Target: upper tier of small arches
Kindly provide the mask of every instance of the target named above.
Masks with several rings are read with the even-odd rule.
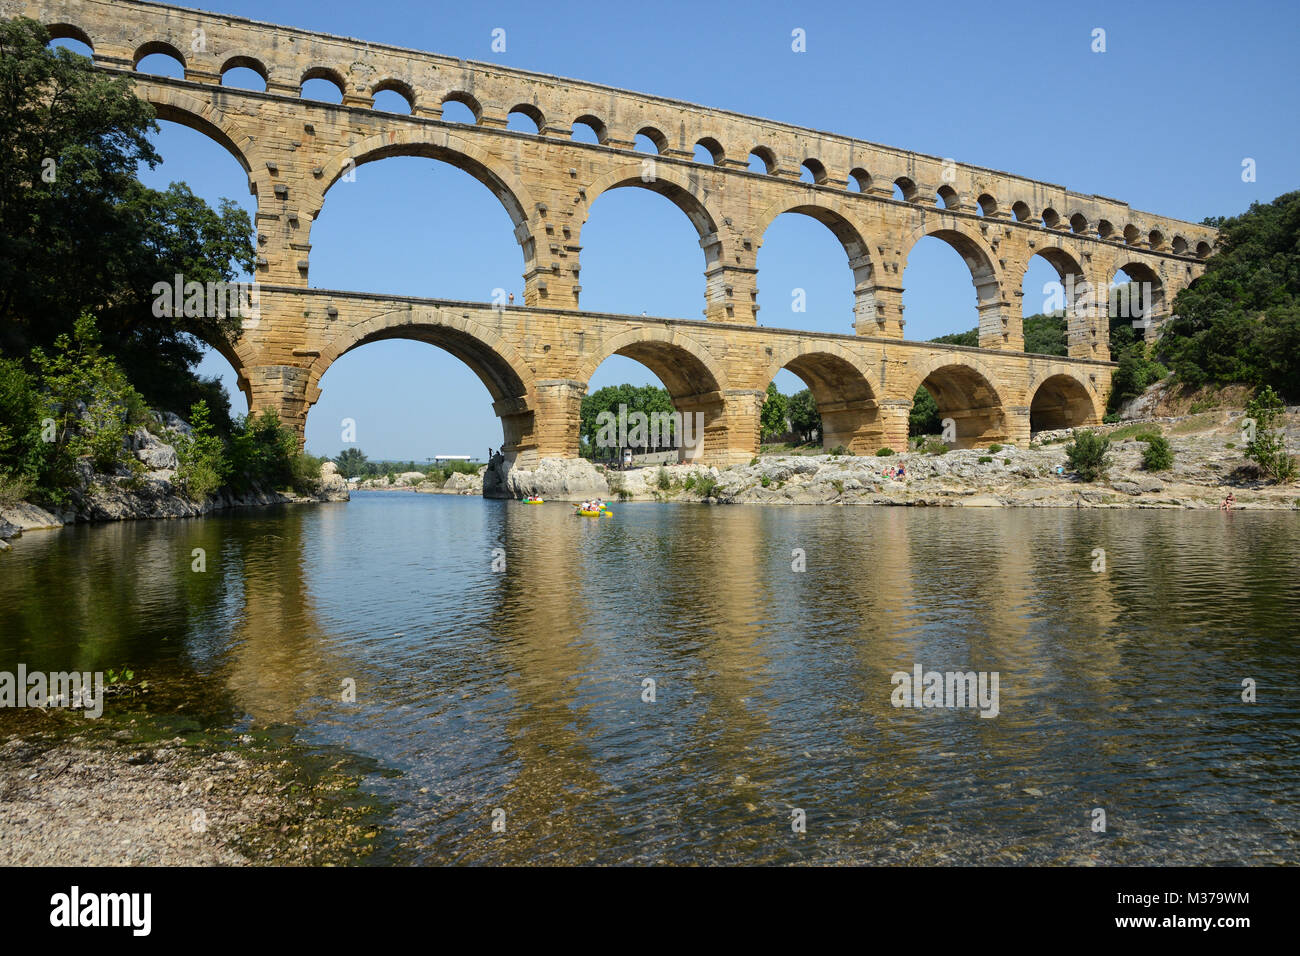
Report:
[[[681,110],[650,98],[635,98],[619,117],[615,97],[603,101],[604,109],[573,109],[548,112],[539,104],[536,89],[520,89],[507,106],[492,104],[471,90],[454,86],[435,89],[399,75],[386,75],[357,62],[345,72],[326,63],[277,69],[260,58],[241,54],[219,57],[199,66],[179,46],[166,40],[149,40],[134,47],[130,66],[138,71],[144,58],[162,56],[174,61],[181,79],[226,84],[233,71],[240,71],[239,85],[247,89],[248,76],[260,78],[260,90],[360,108],[367,107],[421,118],[499,128],[545,137],[572,139],[608,148],[649,152],[678,160],[802,182],[811,186],[1011,222],[1179,256],[1207,258],[1213,247],[1203,234],[1184,235],[1167,228],[1153,228],[1129,217],[1122,204],[1086,199],[1076,208],[1070,193],[1030,180],[811,133],[800,134],[756,120],[742,123],[721,115],[716,126],[688,133]],[[61,21],[47,26],[52,39],[73,39],[95,50],[91,36],[79,26]],[[377,62],[411,63],[399,57],[375,56]],[[1042,204],[1044,193],[1054,197],[1053,204]],[[838,164],[826,152],[844,155]]]

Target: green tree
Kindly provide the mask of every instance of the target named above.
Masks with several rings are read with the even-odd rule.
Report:
[[[1109,450],[1110,442],[1108,437],[1092,430],[1087,430],[1074,433],[1074,439],[1066,448],[1067,461],[1070,469],[1078,474],[1084,481],[1094,482],[1104,477],[1110,464]]]
[[[54,422],[49,461],[51,468],[45,477],[46,488],[53,493],[73,483],[72,458],[89,457],[100,472],[111,472],[133,460],[125,448],[124,440],[131,426],[147,422],[147,411],[143,402],[114,361],[103,353],[93,317],[85,314],[78,319],[72,335],[62,334],[56,338],[52,354],[38,348],[32,350],[31,361],[39,371],[41,386],[46,401],[47,415]]]
[[[1138,437],[1147,443],[1142,455],[1143,466],[1146,470],[1155,471],[1162,471],[1170,469],[1173,464],[1173,452],[1170,443],[1164,436],[1156,434],[1142,435]]]
[[[1246,455],[1259,466],[1260,470],[1273,481],[1280,483],[1290,482],[1295,479],[1297,471],[1296,463],[1287,450],[1282,432],[1274,429],[1285,410],[1283,402],[1271,387],[1266,386],[1247,404],[1246,417],[1254,422],[1254,436],[1246,445]]]
[[[354,447],[342,450],[334,459],[340,475],[346,479],[360,476],[367,473],[367,456],[358,448]]]
[[[649,385],[640,387],[623,384],[602,388],[583,398],[580,410],[580,438],[583,454],[589,457],[602,457],[613,452],[608,448],[597,448],[597,441],[601,428],[601,414],[608,412],[617,426],[621,408],[625,406],[627,417],[626,429],[631,433],[636,421],[629,416],[640,412],[650,418],[655,415],[672,415],[675,409],[670,395],[664,388]],[[669,423],[669,427],[661,430],[660,437],[663,442],[676,439],[676,430],[670,419],[660,419]]]
[[[72,335],[79,315],[94,312],[102,345],[153,405],[181,411],[200,398],[208,399],[215,419],[228,419],[227,399],[214,380],[201,380],[192,371],[201,354],[200,341],[224,344],[239,334],[239,319],[230,316],[155,317],[153,286],[181,274],[188,281],[229,281],[253,266],[252,226],[244,212],[227,201],[217,213],[179,184],[163,192],[147,189],[135,179],[138,166],[154,167],[160,158],[147,138],[157,128],[152,108],[133,94],[127,79],[96,72],[87,58],[47,47],[48,31],[33,19],[0,20],[0,204],[0,349],[14,357],[25,357],[33,346],[49,350],[60,335]]]
[[[790,426],[788,422],[788,399],[778,391],[774,383],[769,383],[760,416],[761,433],[764,440],[770,437],[783,434],[789,430]]]
[[[1064,356],[1068,354],[1067,339],[1067,320],[1063,311],[1050,314],[1037,314],[1023,318],[1024,352],[1036,354]]]
[[[188,417],[192,435],[177,434],[172,438],[178,458],[177,480],[185,494],[193,500],[201,502],[219,490],[225,483],[229,470],[223,441],[214,431],[206,402],[198,401],[191,407]]]
[[[1241,216],[1206,220],[1220,229],[1219,250],[1207,261],[1205,273],[1180,292],[1173,305],[1174,318],[1164,327],[1158,347],[1179,380],[1191,386],[1237,383],[1270,387],[1286,401],[1300,401],[1300,191],[1285,194],[1266,204],[1254,203]]]
[[[823,426],[815,397],[809,389],[804,389],[789,397],[788,406],[788,414],[791,428],[798,433],[803,442],[810,442],[814,433],[819,433]]]
[[[920,386],[914,395],[912,408],[909,417],[909,436],[913,436],[937,434],[941,431],[941,420],[938,407],[932,395],[924,386]]]

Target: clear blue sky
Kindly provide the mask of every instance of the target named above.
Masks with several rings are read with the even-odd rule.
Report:
[[[1288,3],[984,3],[935,1],[922,4],[671,3],[433,4],[376,0],[363,4],[210,0],[206,7],[224,13],[552,73],[716,106],[1013,172],[1121,199],[1137,208],[1198,222],[1207,215],[1236,213],[1299,186],[1300,5]],[[312,232],[312,286],[487,301],[498,286],[522,295],[522,259],[506,213],[485,188],[454,168],[429,160],[398,158],[361,166],[355,183],[335,185]],[[368,345],[339,359],[322,381],[323,395],[308,419],[308,450],[337,455],[340,419],[356,419],[359,444],[372,458],[420,459],[437,454],[481,454],[502,440],[486,389],[466,367],[444,352],[420,343],[386,342]],[[702,254],[686,217],[661,196],[626,188],[601,196],[582,235],[583,306],[590,309],[699,318],[703,301]],[[842,249],[823,225],[789,213],[770,227],[758,259],[763,325],[850,332],[852,279]],[[974,290],[960,257],[939,240],[928,239],[913,254],[904,277],[908,338],[923,339],[976,326]],[[188,130],[165,123],[157,141],[166,163],[143,177],[150,186],[181,179],[210,201],[229,196],[253,213],[243,172],[225,150]],[[616,356],[601,367],[591,385],[656,381],[640,364]],[[1027,311],[1038,311],[1051,268],[1039,260],[1025,281]],[[226,362],[214,355],[203,366],[228,381],[236,413],[246,408]],[[807,290],[807,313],[790,311],[794,288]],[[1257,182],[1240,179],[1244,157],[1257,160]],[[506,53],[491,51],[492,29],[506,29]],[[1092,30],[1106,30],[1107,52],[1091,52]],[[794,28],[806,31],[807,52],[790,50]],[[786,371],[777,386],[790,393],[803,385]],[[383,223],[388,237],[376,244],[373,223]]]

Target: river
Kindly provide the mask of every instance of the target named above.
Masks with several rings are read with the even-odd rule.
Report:
[[[615,518],[576,519],[567,504],[532,505],[450,496],[361,491],[347,504],[271,508],[190,520],[128,522],[25,535],[0,562],[0,670],[133,668],[205,724],[287,728],[299,743],[340,749],[374,765],[365,786],[386,804],[403,860],[426,863],[1295,863],[1300,823],[1300,704],[1296,612],[1300,601],[1300,514],[1115,510],[615,505]],[[969,707],[894,707],[892,674],[922,669],[998,674],[997,716]],[[1244,680],[1254,681],[1256,700],[1242,701]]]

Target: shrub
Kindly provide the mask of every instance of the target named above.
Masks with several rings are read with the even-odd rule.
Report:
[[[1084,481],[1093,482],[1104,476],[1110,464],[1109,451],[1110,441],[1107,437],[1091,430],[1075,432],[1073,441],[1066,447],[1067,461],[1070,469],[1077,473]]]
[[[1265,386],[1247,405],[1245,416],[1255,421],[1254,438],[1246,445],[1246,455],[1258,465],[1263,474],[1278,483],[1286,483],[1295,479],[1297,472],[1296,460],[1289,455],[1282,432],[1273,430],[1283,412],[1284,406],[1281,400],[1270,386]]]
[[[44,443],[53,446],[48,453],[54,458],[54,467],[48,476],[52,491],[68,486],[76,481],[71,459],[88,456],[100,472],[111,472],[134,461],[123,440],[133,425],[143,423],[148,417],[143,401],[114,361],[102,353],[94,318],[84,313],[75,323],[73,335],[61,334],[55,340],[53,353],[48,355],[38,347],[30,354],[47,397],[49,417],[54,421],[54,441]]]
[[[990,453],[995,454],[1001,451],[1003,447],[1003,445],[999,443],[995,443],[990,445],[988,449]]]
[[[874,454],[878,457],[886,457],[894,455],[895,453],[893,449],[889,447],[882,447]]]
[[[661,490],[667,491],[671,486],[671,480],[669,475],[665,468],[661,467],[658,471],[657,480],[657,487]]]
[[[1151,434],[1139,437],[1148,444],[1142,454],[1143,467],[1147,470],[1154,471],[1161,471],[1171,469],[1173,462],[1173,454],[1171,446],[1167,439],[1160,435]]]
[[[985,455],[987,456],[980,456],[978,459],[978,463],[983,464],[988,464],[993,462],[993,457]]]
[[[925,440],[922,444],[918,446],[918,450],[931,455],[942,455],[950,450],[948,444],[936,437],[932,437]]]
[[[20,363],[10,360],[0,360],[0,481],[8,481],[14,489],[21,487],[29,490],[43,469],[40,429],[44,405],[33,378],[24,371]]]
[[[1012,459],[1010,458],[1004,458],[1003,460],[1003,464],[1008,466],[1012,463]]]
[[[699,480],[696,485],[695,491],[703,498],[714,497],[718,486],[718,481],[711,475],[705,474],[700,476]]]
[[[847,456],[852,457],[854,453],[843,445],[837,445],[831,449],[828,453],[831,457]]]
[[[769,487],[771,483],[771,478],[765,474],[760,477],[760,484],[765,488]]]
[[[295,463],[300,454],[297,437],[293,430],[281,424],[277,412],[267,408],[259,415],[250,415],[238,418],[228,448],[230,483],[232,489],[241,494],[257,488],[264,490],[280,490],[293,487],[295,479]],[[392,483],[391,471],[388,482]]]
[[[193,433],[192,438],[179,433],[170,437],[178,456],[179,466],[176,474],[177,482],[185,495],[195,501],[202,501],[220,489],[225,483],[229,469],[223,441],[214,434],[207,403],[201,400],[193,405],[190,410],[189,420]]]

